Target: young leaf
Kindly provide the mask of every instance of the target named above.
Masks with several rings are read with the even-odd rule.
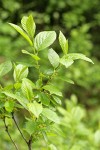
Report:
[[[0,65],[0,77],[1,77],[8,73],[12,68],[12,63],[10,61],[6,61],[8,62],[5,62],[1,64]]]
[[[68,40],[66,40],[66,39],[62,32],[60,30],[59,38],[59,42],[62,49],[65,55],[68,53]]]
[[[50,99],[47,94],[42,92],[42,93],[39,94],[39,99],[43,105],[48,106],[49,106],[50,102]]]
[[[31,101],[33,97],[33,93],[32,89],[35,87],[34,83],[29,80],[30,79],[24,78],[23,77],[22,82],[21,89],[24,96],[30,101]]]
[[[92,60],[84,55],[85,54],[77,53],[73,53],[71,54],[72,53],[66,55],[67,60],[68,59],[77,60],[75,59],[80,59],[90,62],[94,64]]]
[[[27,33],[26,22],[28,18],[29,17],[25,16],[23,18],[22,16],[21,23],[22,27]]]
[[[37,51],[40,51],[48,47],[55,41],[56,37],[56,32],[54,31],[42,31],[44,32],[40,32],[40,33],[36,35],[34,42],[34,46]]]
[[[49,48],[48,58],[51,64],[54,68],[57,68],[59,65],[59,59],[60,61],[59,56],[52,48],[50,50]]]
[[[39,60],[41,59],[38,57],[38,56],[28,52],[29,51],[23,50],[22,49],[22,53],[29,55],[34,59],[38,61]]]
[[[43,104],[40,104],[35,101],[32,103],[28,103],[27,108],[28,106],[29,111],[33,113],[34,114],[37,119],[42,112],[42,108],[43,110],[42,105]]]
[[[63,56],[60,60],[60,63],[66,67],[67,68],[73,64],[75,62],[71,59],[67,59],[64,57]]]
[[[56,123],[59,123],[60,119],[59,121],[59,118],[55,112],[47,108],[44,108],[42,112],[42,114],[50,120]]]
[[[16,82],[14,85],[14,88],[17,90],[21,88],[21,83],[20,82]]]
[[[13,76],[14,76],[14,80],[17,82],[22,80],[22,79],[27,77],[28,73],[28,68],[25,66],[21,64],[17,64],[19,65],[15,66]]]
[[[58,88],[53,85],[46,85],[42,87],[44,88],[42,89],[44,89],[50,92],[50,94],[54,94],[60,96],[62,96],[62,94],[59,90]]]
[[[14,101],[8,100],[10,101],[6,101],[5,103],[5,107],[6,111],[11,112],[13,111],[14,107]]]
[[[24,29],[22,29],[17,25],[10,23],[9,24],[18,32],[28,41],[31,46],[33,45],[32,41],[30,39],[27,34],[22,30]]]
[[[33,39],[33,37],[35,33],[36,26],[34,21],[32,15],[30,15],[27,20],[26,22],[26,26],[27,32],[31,39]]]

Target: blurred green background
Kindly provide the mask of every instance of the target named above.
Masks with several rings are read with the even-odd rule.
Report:
[[[99,62],[100,56],[100,48],[99,50],[100,44],[100,0],[0,0],[0,63],[6,60],[10,59],[14,62],[18,61],[22,61],[28,62],[29,58],[21,53],[22,48],[28,50],[28,45],[24,39],[14,30],[6,23],[11,22],[16,24],[20,24],[20,21],[23,16],[26,15],[32,14],[36,23],[37,27],[37,32],[45,30],[55,30],[59,34],[60,29],[64,33],[69,40],[69,52],[78,52],[82,53],[86,55],[92,59],[94,63],[94,66],[88,63],[83,61],[78,61],[65,72],[64,67],[60,73],[67,78],[69,78],[75,82],[75,84],[70,84],[59,81],[59,88],[63,90],[63,94],[65,99],[69,99],[73,93],[76,95],[79,104],[83,105],[87,113],[87,117],[89,120],[89,122],[87,121],[88,126],[94,130],[99,129],[100,115],[100,60]],[[12,76],[7,76],[0,81],[3,85],[8,84],[11,80]],[[56,40],[53,45],[54,49],[61,55],[61,50]],[[48,66],[47,65],[47,60],[44,59],[43,66],[44,70],[50,65],[48,61]],[[30,69],[31,74],[30,75],[31,78],[35,78],[34,71]],[[41,53],[42,57],[47,57],[45,53]],[[2,137],[3,135],[5,133],[2,133]],[[1,125],[2,127],[2,122]]]

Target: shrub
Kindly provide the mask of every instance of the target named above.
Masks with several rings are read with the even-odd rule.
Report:
[[[57,106],[61,105],[61,100],[63,96],[59,86],[55,86],[55,79],[63,80],[69,82],[73,83],[71,80],[63,78],[59,75],[62,67],[63,66],[66,68],[70,67],[74,62],[75,60],[80,59],[93,63],[92,60],[87,57],[83,54],[79,53],[68,53],[68,41],[60,30],[59,37],[59,43],[63,53],[62,57],[59,56],[56,51],[51,48],[52,43],[56,40],[56,31],[43,31],[39,33],[35,36],[36,26],[34,21],[32,15],[29,16],[24,16],[21,21],[22,28],[15,24],[9,23],[16,31],[20,33],[23,38],[28,42],[30,47],[29,51],[25,49],[21,52],[31,57],[32,63],[21,63],[19,64],[10,62],[10,61],[5,62],[0,65],[0,77],[2,77],[6,74],[13,68],[13,79],[14,79],[13,83],[4,87],[0,87],[0,116],[4,123],[5,129],[16,149],[18,148],[10,133],[9,125],[13,124],[13,120],[16,127],[20,133],[21,136],[25,142],[29,150],[33,149],[32,148],[32,142],[37,141],[42,137],[43,137],[47,144],[47,148],[55,149],[55,147],[52,143],[48,142],[48,133],[53,132],[53,128],[55,123],[60,125],[62,122],[59,116],[56,111]],[[43,69],[41,65],[42,59],[40,54],[44,49],[48,49],[48,59],[51,65],[47,70]],[[21,111],[26,113],[20,117],[23,121],[24,126],[19,127],[16,114]],[[36,80],[34,81],[29,78],[29,69],[30,67],[34,69],[34,74],[36,74]],[[80,114],[78,121],[80,121],[84,114],[82,110],[77,106],[77,110]],[[75,144],[73,149],[78,146]],[[76,116],[75,122],[77,122],[77,117]],[[68,127],[71,124],[68,122]],[[73,114],[74,112],[76,110],[73,110]],[[77,114],[77,112],[73,115]],[[24,132],[21,131],[24,130]]]

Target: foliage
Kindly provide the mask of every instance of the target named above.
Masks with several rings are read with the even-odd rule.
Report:
[[[41,66],[41,72],[44,72],[46,77],[51,75],[53,72],[53,68],[49,61],[47,56],[49,52],[53,52],[57,56],[53,50],[56,50],[56,52],[62,59],[64,50],[61,51],[60,47],[57,41],[57,39],[53,45],[53,49],[49,50],[42,50],[39,52],[39,56],[34,55],[32,51],[30,46],[19,33],[12,29],[7,22],[12,22],[16,24],[19,24],[20,19],[24,16],[31,13],[34,17],[37,26],[36,27],[37,31],[32,33],[31,37],[32,36],[37,33],[37,35],[40,31],[55,30],[58,35],[60,29],[68,39],[69,51],[72,53],[78,52],[84,54],[92,59],[95,65],[90,66],[92,65],[83,61],[75,61],[74,65],[66,69],[64,66],[60,67],[52,76],[49,83],[53,84],[62,92],[63,96],[63,107],[65,108],[64,100],[69,97],[74,93],[78,98],[78,103],[84,104],[84,108],[86,112],[86,117],[87,121],[83,122],[86,127],[94,132],[98,129],[100,119],[100,93],[100,61],[99,63],[100,54],[99,50],[100,44],[99,28],[100,24],[100,4],[99,0],[92,1],[90,0],[83,0],[82,2],[79,0],[66,0],[48,0],[50,1],[45,0],[39,1],[41,0],[28,0],[1,0],[0,3],[0,63],[4,62],[8,65],[9,59],[13,62],[18,62],[16,63],[12,63],[13,71],[20,63],[22,67],[28,68],[28,76],[27,73],[25,79],[23,82],[28,79],[35,83],[37,80],[36,86],[39,87],[40,83],[42,85],[41,80],[37,81],[38,77],[38,72],[34,64],[34,58],[38,59]],[[24,149],[26,150],[26,146],[12,122],[10,118],[6,118],[7,125],[9,122],[9,127],[11,135],[16,142],[20,149]],[[11,143],[7,134],[5,134],[3,122],[0,119],[0,129],[1,127],[0,136],[0,143],[1,149],[15,149]],[[8,85],[7,88],[12,89],[12,85],[15,79],[12,78],[12,70],[9,73],[0,78],[0,83],[3,87]],[[28,116],[27,111],[24,111],[20,104],[20,111],[15,112],[15,117],[18,122],[21,129],[25,127],[25,121],[23,116]],[[42,93],[38,95],[41,102],[48,107],[49,103],[51,103],[47,93]],[[38,147],[42,149],[48,149],[44,141],[45,140],[41,140],[42,146],[38,144],[38,145],[34,143],[34,147],[38,149]],[[51,98],[53,104],[61,104],[61,97],[59,98],[55,95],[53,96],[54,102]],[[53,149],[54,145],[51,144],[59,136],[53,137],[54,133],[51,137],[51,139],[49,147]],[[10,113],[9,105],[12,105],[12,110],[14,103],[12,101],[5,103],[6,108]],[[13,86],[18,90],[21,86],[18,82]],[[42,73],[41,75],[45,84],[47,82],[47,78],[44,78]],[[64,137],[61,137],[60,142],[56,144],[62,143]],[[31,128],[31,121],[28,125],[30,125],[30,129],[29,132],[32,132]],[[22,130],[26,137],[27,137],[26,131]],[[24,21],[28,17],[24,17],[22,22],[24,23]],[[21,49],[25,55],[21,54]],[[23,31],[27,33],[26,29]],[[59,64],[57,60],[56,65]],[[72,62],[70,60],[69,66]],[[99,140],[98,131],[97,136]],[[100,149],[96,147],[93,149]],[[24,24],[23,26],[24,30],[25,28]],[[22,80],[18,81],[22,83]],[[34,85],[33,84],[32,89],[33,90]],[[46,102],[45,99],[49,99]],[[3,105],[1,103],[0,107]],[[3,98],[3,95],[0,96]],[[20,96],[21,101],[23,101],[21,98]],[[64,61],[62,61],[65,65]]]
[[[21,21],[22,28],[17,25],[10,23],[9,23],[16,31],[20,33],[23,38],[29,43],[31,50],[31,55],[27,50],[21,51],[29,55],[33,61],[33,66],[30,67],[37,69],[37,77],[36,81],[31,80],[28,76],[29,72],[29,67],[25,65],[21,64],[14,64],[13,68],[14,72],[13,74],[14,82],[10,85],[8,85],[4,87],[1,86],[0,93],[1,97],[0,102],[1,107],[0,114],[0,118],[3,120],[6,132],[7,132],[13,144],[17,150],[18,150],[18,148],[16,144],[13,140],[10,134],[9,128],[9,124],[7,124],[7,119],[13,120],[23,139],[25,141],[28,148],[30,150],[32,149],[32,144],[33,142],[38,140],[41,136],[46,140],[47,140],[47,136],[51,129],[53,129],[53,124],[55,123],[60,124],[60,119],[56,112],[56,108],[59,104],[61,100],[62,94],[62,92],[53,84],[50,82],[55,78],[57,78],[57,74],[59,77],[58,71],[58,69],[60,73],[60,67],[61,69],[63,65],[67,68],[73,64],[75,59],[80,59],[93,63],[91,59],[90,59],[84,55],[79,53],[68,53],[68,43],[64,35],[60,31],[59,37],[59,41],[61,48],[63,52],[63,56],[61,57],[51,48],[50,50],[49,48],[56,38],[56,32],[54,31],[43,31],[39,33],[35,36],[35,34],[36,26],[33,18],[31,14],[27,17],[23,17]],[[49,49],[48,54],[48,58],[50,62],[53,69],[53,71],[50,75],[44,74],[46,73],[41,70],[41,65],[40,60],[44,59],[39,55],[40,51],[47,49],[48,48]],[[26,132],[26,137],[23,132],[22,134],[22,130],[19,126],[15,118],[15,112],[19,111],[20,109],[26,111],[28,115],[28,118],[26,114],[23,117],[25,125],[24,129]],[[5,63],[1,64],[1,66],[0,74],[2,78],[7,72],[9,72],[12,68],[11,62],[9,63]],[[48,141],[46,146],[51,148],[49,149],[53,149],[54,146],[48,145]],[[77,108],[80,114],[81,115],[80,109],[78,108]],[[78,112],[77,112],[73,115],[78,114]],[[80,120],[83,115],[78,119]],[[69,121],[68,124],[70,126]]]
[[[27,59],[27,62],[31,62],[28,56],[24,57],[21,53],[20,49],[26,49],[30,50],[26,42],[13,30],[11,28],[6,22],[13,22],[18,25],[20,18],[28,13],[29,15],[31,12],[34,17],[37,24],[37,34],[41,30],[48,30],[53,29],[57,31],[61,30],[67,36],[69,40],[70,52],[76,52],[83,53],[89,57],[91,57],[95,64],[92,68],[89,64],[79,61],[76,63],[74,68],[72,65],[71,72],[65,74],[68,79],[70,75],[70,77],[76,84],[75,91],[73,87],[69,85],[61,84],[66,99],[66,92],[69,88],[68,94],[68,98],[69,96],[74,93],[80,98],[80,100],[90,107],[91,103],[95,103],[99,104],[99,100],[100,96],[99,97],[100,83],[100,75],[99,77],[100,71],[99,67],[100,65],[99,61],[100,55],[99,51],[100,43],[99,33],[100,17],[100,9],[99,0],[92,1],[90,0],[83,0],[83,3],[79,0],[73,0],[75,1],[70,0],[64,1],[66,0],[53,0],[45,1],[47,0],[39,1],[35,0],[33,1],[31,0],[27,2],[22,0],[18,1],[14,0],[9,0],[9,2],[6,0],[0,0],[0,12],[1,16],[0,25],[1,26],[0,31],[0,61],[2,62],[6,59],[10,59],[14,61],[18,61],[23,60],[24,63]],[[62,53],[56,41],[54,47],[59,54]],[[43,53],[44,60],[42,63],[43,68],[47,68],[44,64],[48,62],[45,58],[46,54]],[[31,78],[36,79],[36,75],[32,75],[35,73],[30,69],[31,75],[30,73]],[[63,68],[62,73],[62,77],[65,72]],[[2,78],[1,83],[6,84],[4,81]],[[85,94],[85,98],[82,93],[89,93],[90,94]],[[85,71],[81,71],[83,67]],[[6,79],[10,78],[8,75]],[[91,99],[92,97],[92,101],[87,99]],[[49,62],[48,64],[47,66],[49,66]],[[87,91],[88,86],[88,92]],[[42,56],[42,51],[41,54]]]

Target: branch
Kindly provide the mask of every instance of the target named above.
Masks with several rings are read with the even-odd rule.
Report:
[[[17,150],[19,150],[16,144],[12,138],[9,132],[8,127],[6,124],[5,118],[4,116],[3,122],[4,120],[5,130],[7,133],[14,146],[16,149]]]
[[[28,144],[29,150],[32,150],[32,136],[30,136],[30,138],[28,142]]]

